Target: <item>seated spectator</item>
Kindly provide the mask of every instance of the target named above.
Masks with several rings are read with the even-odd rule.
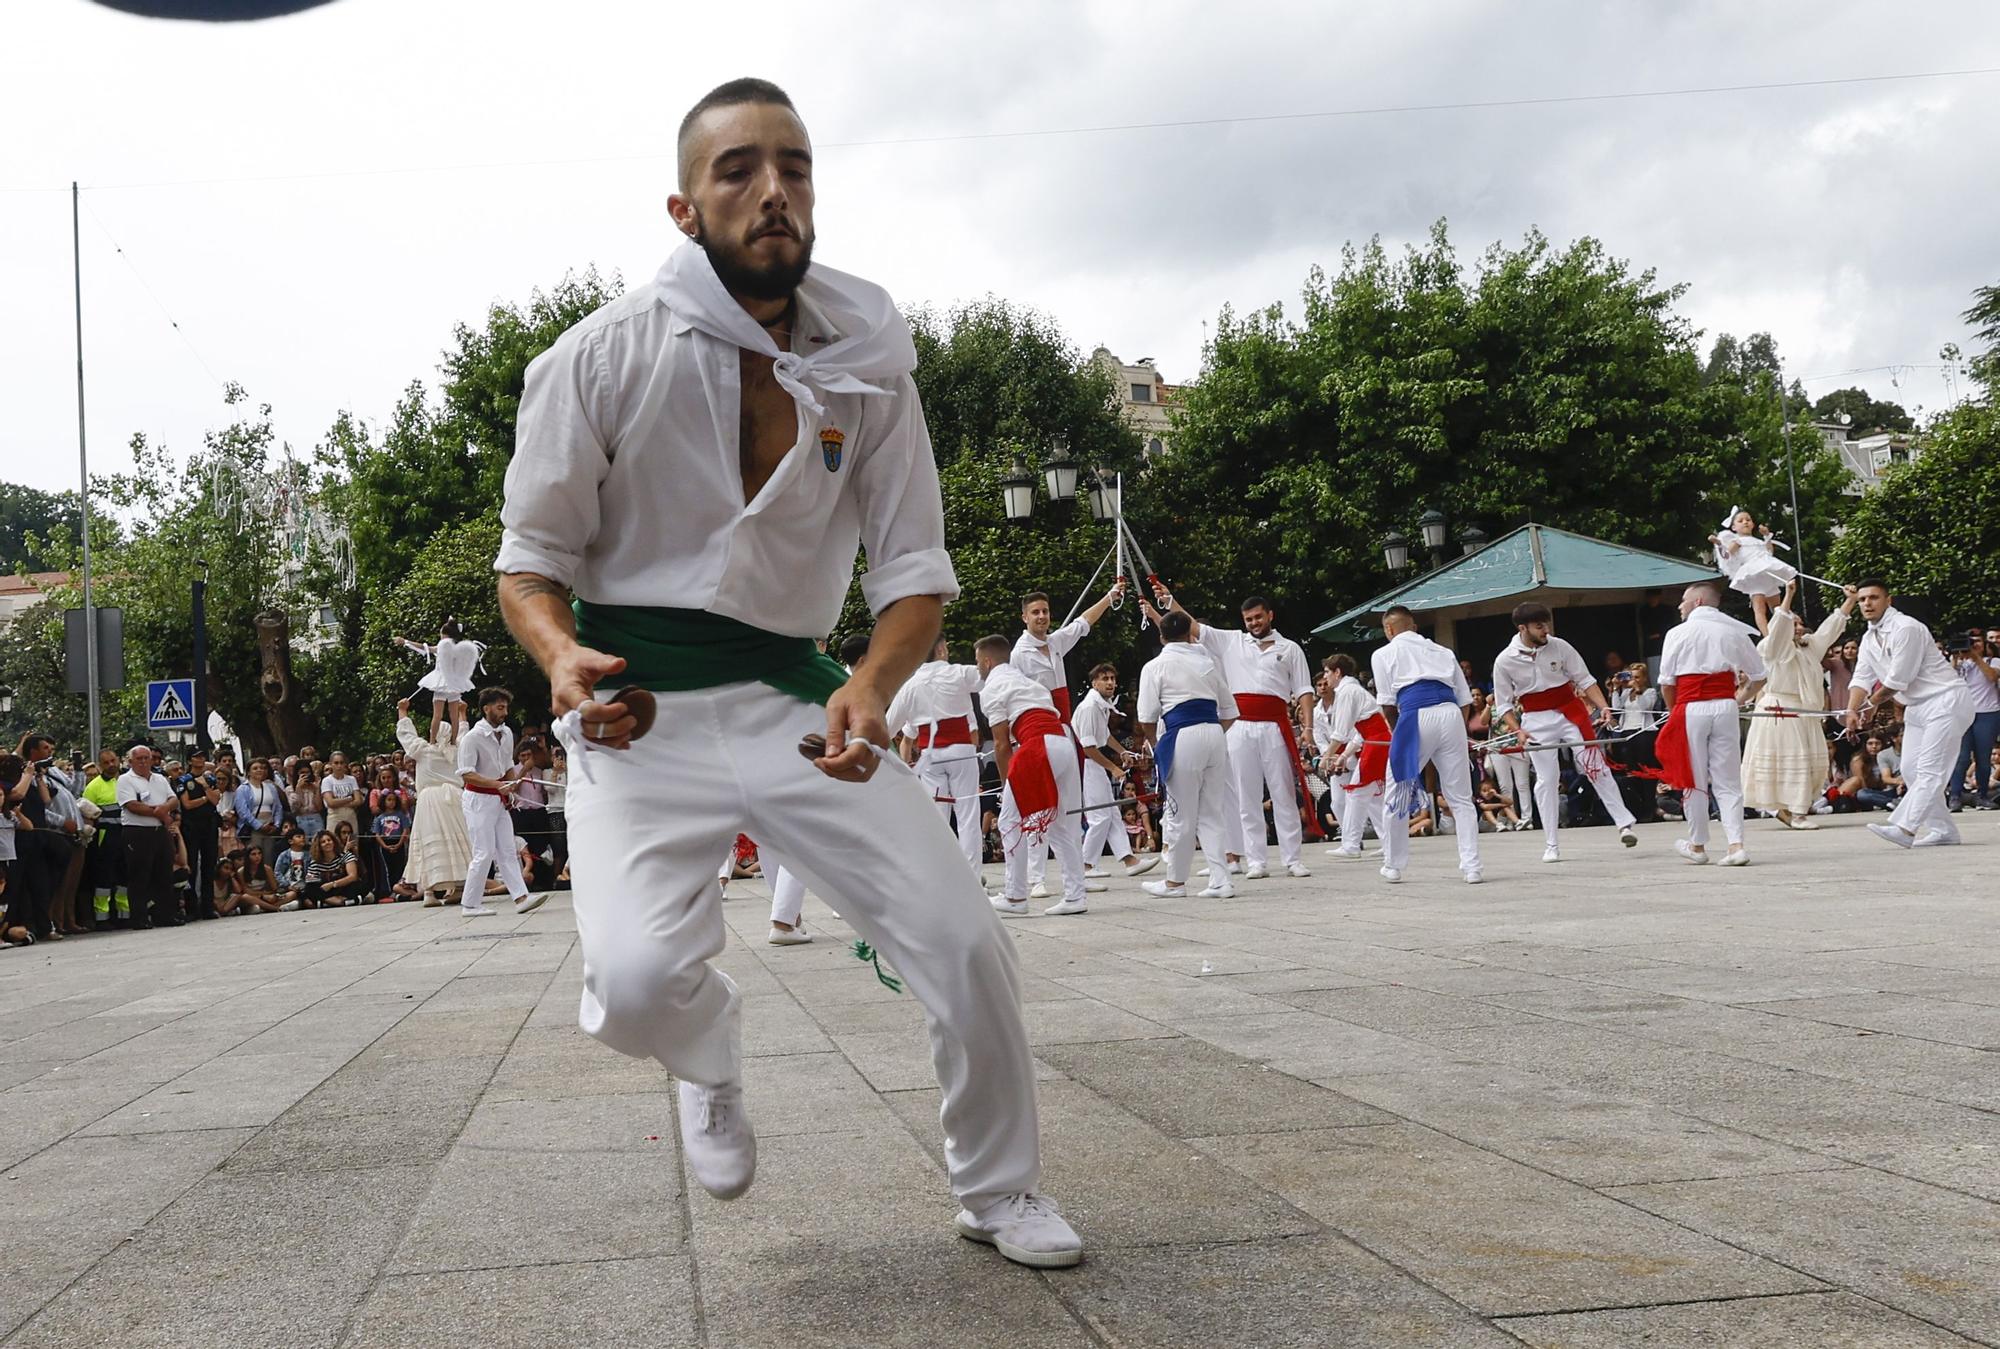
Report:
[[[252,846],[245,849],[236,865],[238,912],[276,912],[281,906],[275,877],[261,850]]]
[[[360,837],[356,828],[344,820],[334,822],[332,830],[335,837],[338,853],[354,859],[362,883],[355,897],[360,900],[370,897],[373,891],[372,858],[368,865],[363,865]]]
[[[274,879],[278,890],[285,899],[298,898],[296,891],[304,885],[306,868],[310,861],[309,835],[303,826],[294,824],[288,832],[285,850],[279,854],[274,867]]]
[[[1482,818],[1482,823],[1492,831],[1507,831],[1518,830],[1522,823],[1514,804],[1500,792],[1496,781],[1490,777],[1482,777],[1478,784],[1476,802]]]
[[[1886,785],[1879,767],[1879,756],[1884,746],[1882,737],[1871,733],[1864,742],[1864,748],[1850,758],[1845,777],[1828,792],[1828,799],[1836,812],[1844,813],[1877,809],[1888,810],[1894,808],[1896,796]]]
[[[359,900],[363,882],[354,853],[339,849],[336,833],[323,831],[313,839],[304,883],[298,888],[297,895],[281,906],[286,912],[309,907],[339,907]]]

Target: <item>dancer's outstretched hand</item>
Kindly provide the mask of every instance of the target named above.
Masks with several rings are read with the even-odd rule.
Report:
[[[637,722],[623,702],[598,703],[593,691],[625,670],[625,659],[575,644],[552,661],[549,670],[553,711],[558,718],[573,709],[579,710],[587,739],[610,749],[628,749]]]

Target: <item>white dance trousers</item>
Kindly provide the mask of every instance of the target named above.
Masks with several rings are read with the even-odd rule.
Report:
[[[959,846],[969,865],[977,871],[982,859],[981,807],[986,799],[979,796],[980,776],[977,750],[968,744],[920,750],[916,766],[917,775],[935,798],[953,798],[949,800],[935,800],[939,814],[950,824],[954,822]]]
[[[1274,723],[1238,720],[1230,727],[1225,737],[1235,782],[1243,834],[1243,854],[1247,863],[1266,863],[1267,847],[1263,808],[1264,796],[1269,795],[1282,864],[1301,862],[1302,823],[1298,807],[1297,777],[1281,728]]]
[[[1727,842],[1734,846],[1743,843],[1744,795],[1742,784],[1739,706],[1733,698],[1704,699],[1688,705],[1684,718],[1695,791],[1683,793],[1683,809],[1688,825],[1688,840],[1705,847],[1710,837],[1709,804],[1711,795],[1719,812]]]
[[[1384,810],[1386,783],[1378,782],[1347,791],[1345,786],[1335,786],[1334,795],[1344,797],[1339,818],[1341,829],[1341,848],[1350,852],[1362,851],[1367,825],[1372,824],[1378,839],[1385,847],[1389,832]],[[1404,833],[1407,838],[1407,821],[1397,821]],[[1358,768],[1346,775],[1350,780],[1359,774]]]
[[[1434,766],[1442,793],[1456,821],[1467,822],[1468,827],[1454,829],[1462,874],[1480,869],[1477,823],[1479,816],[1472,799],[1467,731],[1462,709],[1447,702],[1418,709],[1420,744],[1419,763]],[[1399,870],[1406,867],[1410,844],[1406,819],[1388,820],[1386,829],[1377,829],[1383,838],[1384,866]]]
[[[1086,899],[1080,815],[1074,814],[1081,804],[1081,787],[1074,743],[1065,735],[1048,735],[1043,738],[1058,794],[1056,813],[1045,835],[1024,835],[1011,786],[1002,791],[999,827],[1005,850],[1005,879],[1002,893],[1008,900],[1025,901],[1031,884],[1030,862],[1040,863],[1050,851],[1055,855],[1062,876],[1064,902],[1083,903]]]
[[[1561,779],[1558,746],[1579,744],[1584,738],[1576,725],[1559,711],[1525,711],[1520,719],[1524,731],[1537,745],[1547,747],[1528,752],[1534,764],[1534,795],[1544,828],[1547,847],[1557,846]],[[1584,771],[1586,759],[1595,764],[1597,772],[1587,775],[1611,819],[1621,828],[1635,823],[1635,817],[1625,804],[1615,775],[1599,746],[1575,751],[1579,771]],[[1499,758],[1518,758],[1522,756],[1501,754]]]
[[[1905,707],[1901,772],[1906,785],[1904,798],[1891,813],[1890,822],[1921,837],[1934,829],[1955,840],[1960,836],[1947,805],[1946,792],[1961,743],[1973,720],[1974,710],[1969,694],[1959,687]]]
[[[787,867],[778,866],[771,887],[772,900],[770,917],[773,924],[782,923],[791,927],[799,926],[806,889],[803,881]]]
[[[1214,723],[1184,727],[1176,736],[1170,777],[1166,785],[1167,818],[1163,823],[1168,852],[1168,880],[1183,885],[1189,877],[1197,841],[1208,864],[1211,884],[1228,885],[1227,854],[1240,820],[1230,809],[1231,759],[1223,729]]]
[[[925,1012],[939,1087],[947,1162],[954,1194],[970,1208],[1037,1186],[1040,1172],[1036,1090],[1021,1010],[1021,984],[1014,947],[947,831],[939,829],[930,793],[901,762],[884,762],[866,784],[824,776],[797,752],[801,736],[826,729],[823,709],[754,682],[696,691],[659,693],[655,728],[626,751],[593,751],[588,759],[594,782],[573,771],[568,805],[574,904],[585,964],[579,1022],[587,1033],[629,1056],[655,1058],[678,1078],[712,1087],[741,1081],[740,998],[735,984],[708,962],[724,950],[726,932],[713,863],[740,830],[766,844],[898,972]],[[872,982],[874,971],[852,963],[853,978]]]
[[[1489,753],[1486,765],[1491,769],[1502,796],[1512,800],[1520,817],[1525,820],[1530,818],[1532,811],[1531,800],[1532,776],[1528,760],[1530,756],[1517,754]]]
[[[1117,788],[1105,767],[1087,758],[1080,766],[1083,806],[1102,806],[1082,817],[1088,822],[1082,845],[1082,855],[1086,864],[1093,864],[1109,849],[1115,857],[1129,862],[1134,854],[1121,810],[1108,804],[1117,800]]]
[[[467,789],[460,792],[461,808],[471,852],[461,903],[475,905],[480,903],[489,874],[496,864],[510,897],[518,899],[528,893],[514,842],[515,837],[512,820],[499,796]]]

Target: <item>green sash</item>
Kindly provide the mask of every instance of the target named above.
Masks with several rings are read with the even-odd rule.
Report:
[[[843,667],[820,651],[812,639],[779,635],[721,615],[698,610],[596,604],[577,599],[573,605],[579,642],[584,646],[624,658],[628,664],[621,681],[657,692],[699,690],[738,682],[759,681],[800,700],[822,705],[848,679]]]

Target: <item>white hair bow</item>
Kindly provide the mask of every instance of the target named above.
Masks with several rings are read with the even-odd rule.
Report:
[[[1741,506],[1732,505],[1721,526],[1723,531],[1731,531],[1733,527],[1735,518],[1742,510]]]

